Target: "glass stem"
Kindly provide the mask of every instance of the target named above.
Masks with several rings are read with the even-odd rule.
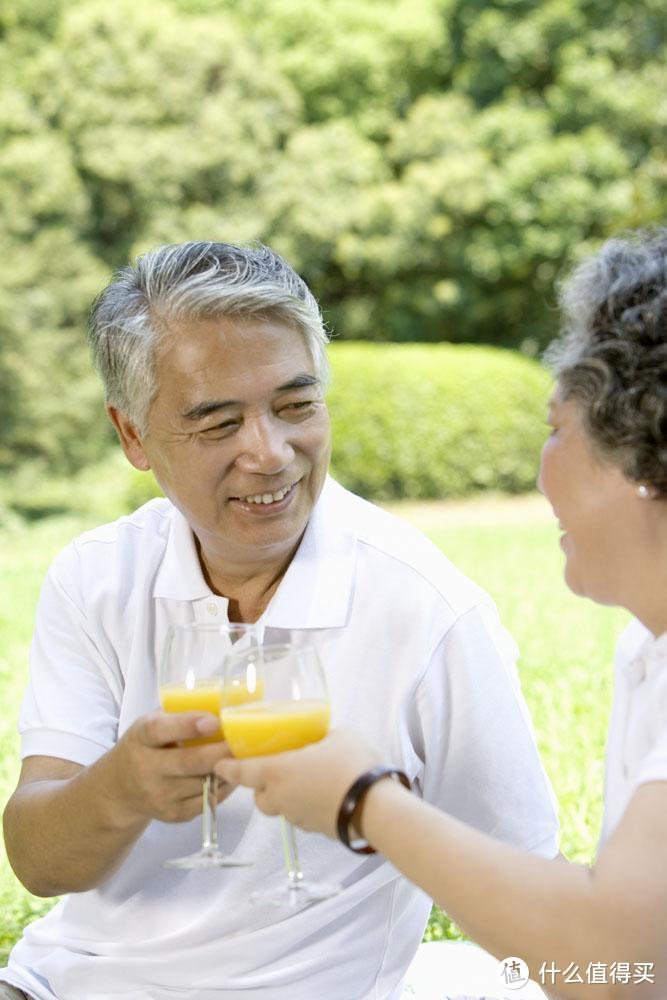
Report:
[[[203,778],[202,826],[202,850],[212,852],[217,850],[217,824],[216,815],[218,783],[217,777],[213,775],[208,775]]]
[[[301,870],[298,855],[295,830],[292,824],[288,822],[281,815],[281,829],[284,855],[286,868],[288,873],[289,889],[299,889],[303,881],[303,874]]]

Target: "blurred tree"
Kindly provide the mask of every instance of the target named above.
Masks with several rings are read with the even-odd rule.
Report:
[[[315,4],[308,0],[256,0],[177,0],[182,9],[224,9],[232,15],[303,97],[306,117],[309,122],[322,122],[340,118],[352,118],[367,136],[383,138],[395,117],[404,113],[419,94],[446,80],[452,69],[452,56],[446,20],[439,5],[431,0],[352,0],[335,0],[329,3]]]
[[[111,439],[101,408],[101,393],[86,354],[84,328],[89,305],[113,267],[153,242],[204,236],[255,237],[258,230],[229,232],[221,205],[250,204],[267,156],[285,139],[300,111],[300,98],[290,83],[271,71],[226,19],[183,18],[167,4],[136,5],[122,0],[112,7],[95,1],[63,10],[50,38],[25,28],[47,30],[37,17],[5,18],[11,29],[3,44],[0,111],[0,216],[7,267],[0,276],[0,383],[13,386],[0,431],[0,460],[36,459],[63,471],[95,458]]]
[[[47,468],[71,469],[97,455],[109,441],[98,387],[89,370],[83,332],[89,303],[114,267],[153,244],[195,238],[262,239],[283,252],[313,286],[331,325],[342,338],[485,341],[536,351],[551,338],[556,324],[553,284],[568,263],[617,229],[663,219],[667,206],[667,63],[667,25],[661,0],[543,0],[334,0],[318,5],[302,0],[123,0],[110,5],[100,0],[0,0],[0,244],[6,265],[0,272],[0,466],[31,458]]]

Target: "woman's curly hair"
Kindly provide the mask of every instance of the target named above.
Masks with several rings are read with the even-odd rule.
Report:
[[[562,335],[546,350],[545,359],[555,373],[563,399],[574,398],[581,406],[588,432],[601,455],[619,464],[627,478],[652,486],[662,498],[667,496],[667,227],[639,231],[606,242],[597,254],[579,265],[559,289],[563,320]]]

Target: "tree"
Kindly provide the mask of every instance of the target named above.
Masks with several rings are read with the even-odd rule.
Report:
[[[487,341],[536,352],[556,330],[553,283],[572,260],[617,230],[662,219],[667,207],[667,166],[664,155],[667,27],[659,0],[635,4],[625,0],[465,0],[333,0],[316,6],[304,0],[124,0],[111,5],[98,0],[0,0],[0,242],[7,264],[0,276],[0,464],[30,457],[52,468],[72,469],[107,445],[100,391],[89,371],[84,334],[88,306],[113,269],[153,244],[199,238],[269,242],[286,255],[312,286],[338,336],[378,340]]]

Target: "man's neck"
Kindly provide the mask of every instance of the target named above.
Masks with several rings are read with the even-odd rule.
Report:
[[[216,593],[227,598],[229,602],[228,614],[230,622],[243,622],[252,623],[258,620],[268,605],[285,574],[298,547],[298,543],[286,556],[271,562],[258,563],[254,566],[243,563],[235,566],[225,561],[216,560],[215,555],[205,552],[197,540],[197,550],[203,574],[209,587]]]

